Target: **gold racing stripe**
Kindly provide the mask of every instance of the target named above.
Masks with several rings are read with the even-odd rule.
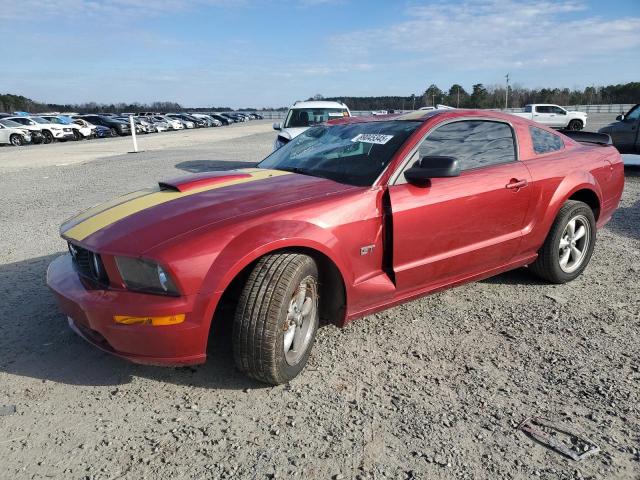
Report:
[[[133,196],[124,202],[115,200],[108,203],[106,208],[94,207],[76,217],[81,217],[81,221],[75,222],[75,218],[71,220],[72,226],[62,231],[62,235],[69,239],[81,241],[100,230],[112,224],[129,216],[149,208],[178,199],[207,191],[260,180],[267,178],[290,174],[290,172],[264,169],[239,169],[233,172],[248,173],[251,177],[231,180],[183,192],[168,190],[147,190],[140,192],[133,192],[141,195],[129,194]],[[95,213],[89,215],[90,211]]]

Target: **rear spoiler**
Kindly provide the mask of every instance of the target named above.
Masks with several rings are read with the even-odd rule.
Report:
[[[578,142],[585,143],[590,143],[602,145],[612,145],[612,141],[610,135],[603,133],[597,133],[578,131],[565,130],[561,130],[561,133]]]

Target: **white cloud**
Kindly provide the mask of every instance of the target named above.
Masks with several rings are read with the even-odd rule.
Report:
[[[390,63],[430,64],[453,70],[471,70],[501,68],[534,67],[538,65],[562,65],[583,63],[597,56],[612,55],[640,47],[640,17],[611,20],[585,16],[586,5],[577,1],[515,0],[466,0],[461,3],[442,3],[412,6],[406,10],[407,20],[382,28],[355,31],[331,38],[332,45],[343,53],[367,61],[377,57],[397,58]]]

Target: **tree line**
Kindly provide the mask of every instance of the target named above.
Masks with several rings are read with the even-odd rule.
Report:
[[[510,87],[507,100],[506,87],[498,85],[488,86],[479,83],[472,86],[471,92],[456,83],[446,90],[442,90],[436,84],[431,84],[423,93],[404,96],[336,97],[324,97],[318,94],[308,100],[342,101],[352,110],[408,110],[441,104],[461,108],[505,108],[505,102],[509,108],[518,108],[531,103],[550,103],[562,105],[629,104],[640,103],[640,82],[595,87],[591,86],[583,89],[551,88],[529,89],[516,84]]]
[[[319,100],[342,101],[352,110],[408,110],[441,104],[462,108],[504,108],[507,98],[505,86],[496,85],[488,86],[478,83],[468,91],[461,85],[455,84],[445,91],[433,83],[421,94],[414,94],[406,96],[326,97],[318,94],[308,100]],[[629,104],[640,103],[640,82],[595,87],[591,86],[583,89],[551,88],[529,89],[516,84],[509,87],[508,107],[521,107],[530,103],[550,103],[562,105],[607,104]],[[76,104],[54,104],[35,101],[21,95],[0,94],[0,112],[12,112],[17,111],[40,112],[54,111],[63,112],[94,113],[130,112],[135,113],[147,111],[161,112],[182,111],[230,111],[235,109],[228,107],[208,107],[186,108],[175,102],[131,103],[114,103],[108,104],[91,102]],[[241,108],[240,111],[274,110],[269,108]],[[287,110],[285,105],[275,110]]]

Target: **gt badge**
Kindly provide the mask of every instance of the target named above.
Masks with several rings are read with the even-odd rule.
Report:
[[[374,251],[375,245],[369,245],[361,247],[360,252],[361,256],[364,256]]]

